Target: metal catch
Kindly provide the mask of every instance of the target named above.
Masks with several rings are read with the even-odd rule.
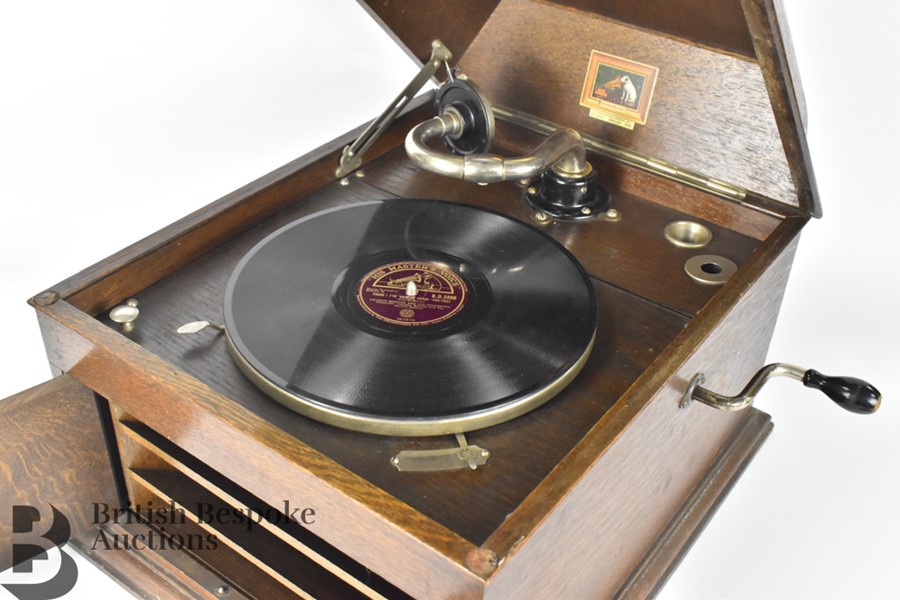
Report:
[[[391,464],[401,471],[415,471],[422,472],[455,470],[467,468],[474,470],[485,464],[490,456],[490,452],[476,445],[469,445],[465,437],[462,433],[455,434],[458,447],[445,448],[429,450],[403,450],[390,459]]]

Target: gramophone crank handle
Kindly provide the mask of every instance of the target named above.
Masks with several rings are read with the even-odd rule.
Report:
[[[786,376],[800,381],[807,387],[819,389],[845,410],[859,414],[870,414],[877,410],[881,401],[881,394],[873,385],[856,377],[826,376],[814,370],[783,363],[774,363],[761,368],[751,379],[742,391],[734,396],[725,396],[700,386],[705,382],[702,372],[695,375],[681,401],[681,407],[685,408],[694,400],[721,410],[736,411],[748,407],[762,387],[771,377]]]

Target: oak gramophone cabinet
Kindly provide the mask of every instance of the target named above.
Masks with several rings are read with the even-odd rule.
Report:
[[[55,380],[0,403],[0,431],[16,433],[4,473],[8,503],[50,502],[70,518],[71,543],[125,586],[143,597],[421,597],[426,598],[645,597],[658,590],[770,431],[770,417],[748,405],[767,379],[779,374],[799,379],[854,412],[874,412],[881,397],[870,384],[786,365],[763,365],[801,229],[820,209],[801,117],[792,59],[777,3],[767,0],[590,3],[577,0],[469,0],[449,3],[375,2],[362,5],[423,67],[421,73],[373,125],[352,131],[32,297]],[[424,238],[452,237],[460,267],[417,256],[372,262],[364,277],[334,276],[334,304],[346,278],[362,308],[372,303],[366,287],[386,266],[410,273],[391,301],[403,319],[370,310],[353,337],[417,345],[418,337],[457,335],[453,319],[494,319],[496,352],[528,357],[552,353],[552,334],[537,344],[523,332],[567,316],[555,284],[529,279],[531,297],[492,312],[491,305],[544,258],[524,251],[502,282],[466,250],[488,247],[492,256],[507,256],[494,221],[526,231],[579,265],[591,299],[591,343],[538,387],[460,414],[361,415],[321,400],[255,363],[243,341],[235,290],[251,256],[299,223],[327,226],[325,216],[408,202],[414,216],[422,205],[473,211],[478,227]],[[279,340],[310,305],[305,286],[288,287],[294,263],[315,273],[322,258],[301,242],[260,297],[279,299],[262,326]],[[334,347],[319,333],[312,351],[334,390],[351,386],[361,372],[391,372],[392,355],[366,356],[347,344]],[[453,283],[457,274],[471,294],[440,315],[413,305],[438,277]],[[473,350],[471,369],[440,385],[482,393],[474,374],[506,371]],[[436,365],[424,349],[415,376],[395,375],[399,395],[434,376]],[[525,304],[534,318],[506,332],[502,315]],[[137,541],[117,551],[96,550],[98,538]],[[96,505],[133,509],[98,523]],[[324,231],[338,245],[354,234],[339,228]],[[483,266],[486,294],[469,269]],[[404,221],[395,240],[414,227]],[[416,95],[432,79],[438,88]]]

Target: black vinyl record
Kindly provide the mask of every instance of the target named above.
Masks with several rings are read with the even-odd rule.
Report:
[[[442,201],[396,199],[363,203],[320,212],[282,227],[258,243],[238,264],[227,286],[224,309],[226,330],[233,357],[247,376],[270,396],[299,412],[324,422],[369,433],[397,435],[433,435],[477,429],[513,418],[545,402],[572,380],[585,362],[594,341],[597,313],[593,287],[580,265],[562,246],[539,230],[496,213]]]

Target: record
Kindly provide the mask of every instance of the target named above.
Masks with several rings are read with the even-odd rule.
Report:
[[[535,408],[563,389],[581,369],[595,341],[597,310],[592,284],[575,258],[557,242],[536,228],[490,211],[442,201],[393,199],[351,205],[317,213],[286,225],[263,239],[242,258],[229,280],[224,301],[225,327],[233,357],[244,373],[263,391],[292,409],[317,420],[358,431],[390,435],[434,435],[466,431],[500,423]]]

